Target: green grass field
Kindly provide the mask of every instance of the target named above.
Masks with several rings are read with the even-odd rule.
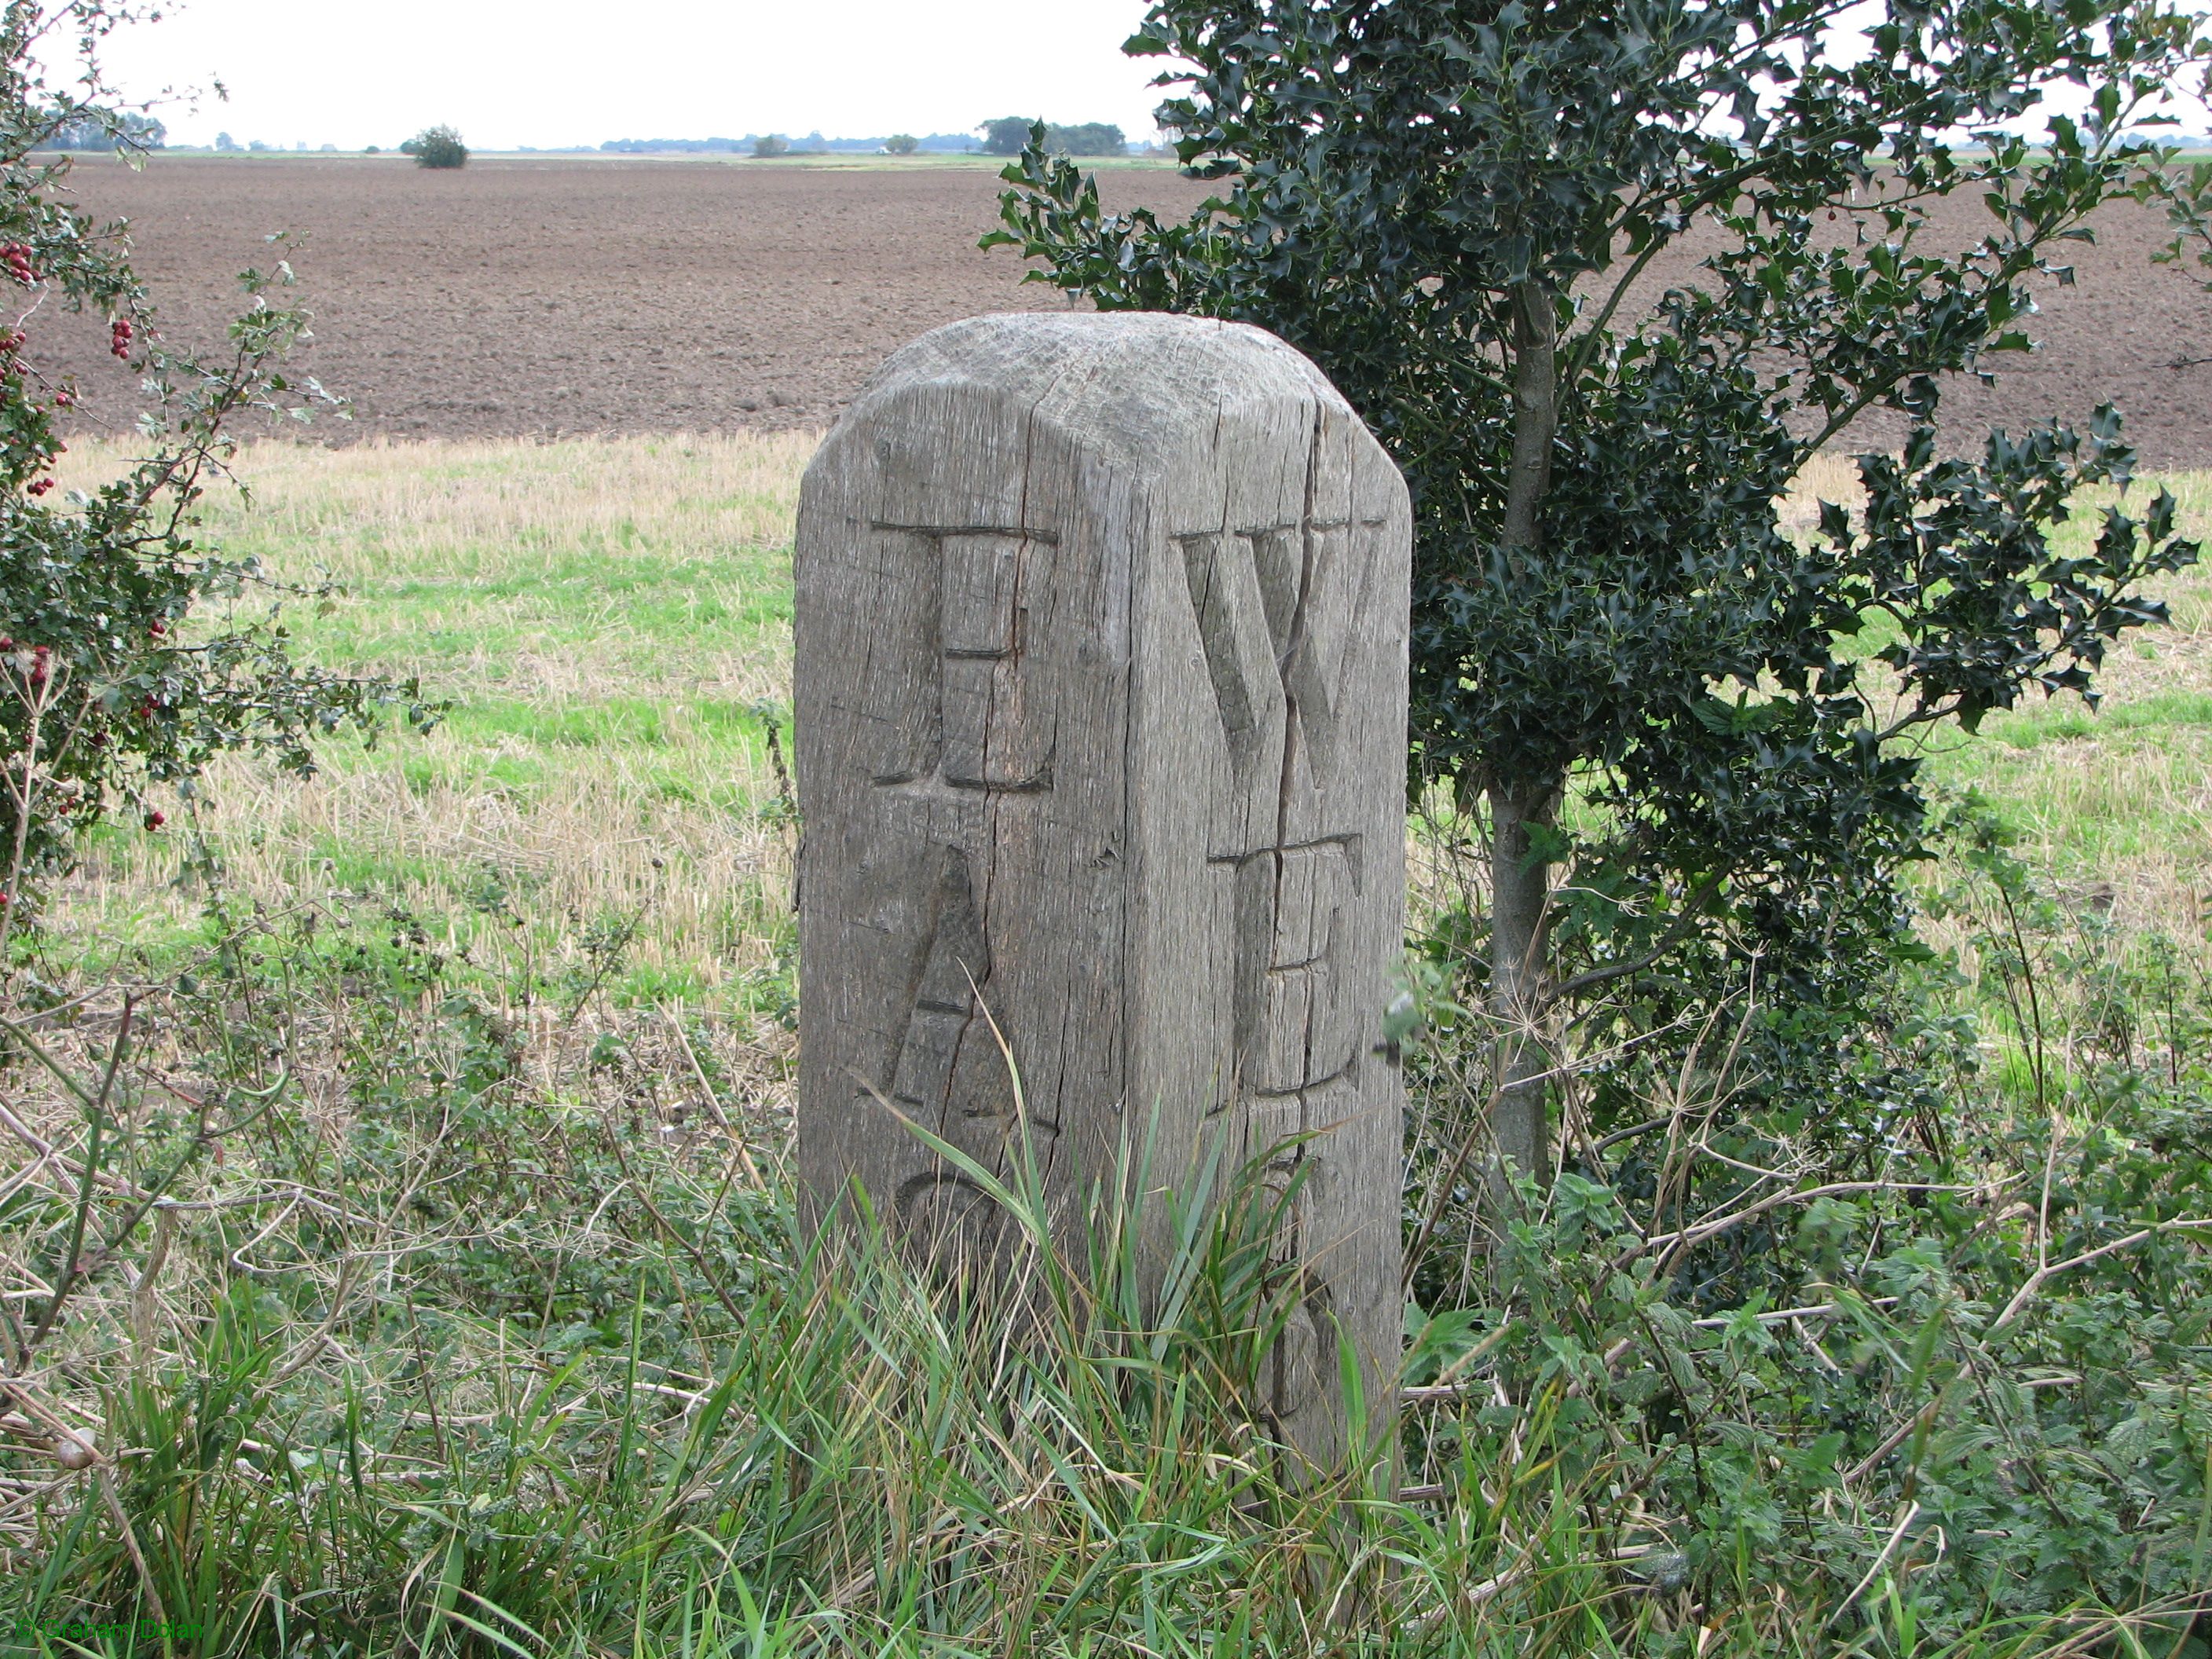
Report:
[[[159,951],[190,931],[203,895],[176,882],[198,836],[217,851],[236,890],[275,904],[369,891],[404,907],[496,975],[540,938],[584,923],[635,925],[624,972],[638,991],[739,1006],[787,942],[787,838],[776,817],[766,728],[788,697],[791,515],[810,440],[787,436],[546,445],[453,443],[395,448],[259,447],[242,463],[255,499],[213,495],[209,533],[282,577],[344,583],[348,596],[326,609],[297,607],[289,622],[304,652],[322,664],[415,675],[452,710],[428,739],[398,731],[374,750],[333,743],[317,781],[280,780],[246,762],[225,764],[172,834],[110,833],[72,895],[71,921],[104,956],[136,947]],[[518,929],[485,900],[509,895],[505,911],[545,923]],[[94,475],[110,458],[88,445],[74,459]]]
[[[744,1007],[789,941],[781,905],[788,866],[763,720],[788,703],[791,523],[809,438],[742,435],[546,444],[457,442],[339,449],[259,446],[240,463],[255,501],[212,495],[209,529],[218,542],[294,580],[338,579],[349,595],[325,613],[294,616],[296,638],[321,663],[416,675],[453,709],[427,741],[399,733],[371,753],[335,744],[320,781],[297,784],[234,762],[219,771],[196,821],[241,888],[266,898],[371,890],[404,904],[501,968],[521,945],[481,902],[497,890],[541,917],[639,918],[627,971],[640,989]],[[2069,697],[1992,717],[1978,738],[1947,730],[1930,741],[1930,781],[1988,795],[2038,868],[2066,887],[2111,897],[2118,920],[2193,933],[2212,843],[2212,574],[2190,572],[2168,589],[2175,624],[2131,638],[2108,663],[2100,709]],[[198,900],[175,881],[191,831],[163,840],[116,830],[71,896],[70,927],[89,931],[103,951],[159,945],[190,924]],[[2212,474],[2167,477],[2189,522],[2212,538]],[[72,456],[81,476],[99,476],[112,453],[88,445]],[[1816,473],[1814,488],[1847,489],[1841,467]]]

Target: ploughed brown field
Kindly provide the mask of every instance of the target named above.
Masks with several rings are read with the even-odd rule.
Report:
[[[351,423],[317,422],[316,436],[519,435],[819,426],[833,419],[884,354],[927,329],[971,313],[1066,304],[1054,290],[1021,283],[1018,258],[975,246],[995,222],[996,177],[988,167],[933,164],[859,167],[751,163],[479,159],[460,172],[428,172],[397,160],[227,159],[158,156],[139,173],[105,160],[79,165],[74,187],[87,207],[129,219],[144,274],[179,339],[212,341],[235,304],[234,273],[289,252],[318,336],[297,365],[352,402]],[[1999,358],[1996,386],[1960,385],[1947,395],[1946,413],[1965,431],[2119,405],[2146,463],[2163,466],[2212,465],[2212,300],[2182,270],[2150,263],[2161,222],[2130,204],[2106,215],[2097,246],[2075,249],[2076,286],[2044,282],[2036,355]],[[76,376],[90,426],[128,420],[129,380],[88,328],[33,349]],[[1162,167],[1122,167],[1102,173],[1108,203],[1185,213],[1208,189]],[[1984,209],[1965,199],[1945,208],[1960,243],[1979,232]],[[1687,280],[1696,255],[1687,251],[1659,279]],[[298,246],[271,250],[264,237],[289,230]]]

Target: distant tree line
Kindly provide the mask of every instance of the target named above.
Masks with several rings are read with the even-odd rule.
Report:
[[[747,134],[741,137],[712,137],[702,138],[625,138],[605,141],[597,147],[603,153],[639,155],[665,154],[757,154],[763,139],[781,139],[788,145],[787,150],[772,153],[871,153],[884,149],[891,153],[958,153],[976,149],[975,137],[969,133],[904,134],[854,138],[829,138],[816,131],[794,139],[781,134]]]
[[[691,154],[749,153],[756,140],[751,136],[744,139],[714,137],[702,139],[622,139],[607,141],[598,146],[602,152],[622,154],[677,153]]]
[[[1044,123],[1044,150],[1050,155],[1121,155],[1127,153],[1127,140],[1121,129],[1114,124],[1096,122],[1070,125]],[[981,128],[984,134],[983,149],[989,155],[1018,156],[1029,143],[1031,128],[1039,123],[1033,118],[1009,117],[983,122]]]
[[[826,139],[817,131],[793,139],[781,134],[748,135],[742,138],[611,140],[600,144],[601,151],[624,154],[749,154],[762,155],[836,152],[882,152],[896,155],[972,151],[977,147],[972,136],[939,133],[921,137],[905,133],[859,139]],[[1076,124],[1043,123],[1045,149],[1052,155],[1117,157],[1128,152],[1124,131],[1112,123],[1093,122]],[[981,123],[983,153],[997,155],[1018,155],[1028,143],[1032,127],[1039,124],[1031,118],[1008,117]]]

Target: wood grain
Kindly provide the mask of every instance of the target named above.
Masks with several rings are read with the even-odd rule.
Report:
[[[996,1225],[988,1198],[898,1121],[909,1116],[992,1170],[1012,1175],[1025,1133],[1059,1225],[1072,1227],[1127,1148],[1152,1135],[1155,1183],[1182,1184],[1210,1150],[1299,1182],[1288,1253],[1304,1266],[1304,1298],[1274,1361],[1270,1407],[1308,1455],[1330,1462],[1346,1449],[1335,1351],[1350,1341],[1376,1425],[1386,1424],[1402,1333],[1399,1244],[1402,1086],[1375,1048],[1401,940],[1409,513],[1403,482],[1372,437],[1307,359],[1256,328],[1153,314],[987,316],[934,331],[890,358],[821,449],[805,477],[797,543],[797,751],[803,817],[799,1163],[818,1218],[859,1187],[902,1234],[933,1245],[990,1246]],[[1020,1075],[1019,1109],[998,1032]]]

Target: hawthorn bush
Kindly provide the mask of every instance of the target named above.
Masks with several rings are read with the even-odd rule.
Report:
[[[74,93],[47,87],[33,48],[64,19],[109,26],[126,14],[100,0],[12,5],[0,20],[0,292],[13,297],[0,342],[0,939],[34,903],[39,883],[65,862],[77,833],[118,814],[161,830],[160,785],[185,792],[216,756],[236,749],[267,751],[290,770],[311,771],[314,738],[348,726],[374,738],[381,709],[399,702],[419,726],[433,719],[415,684],[337,676],[295,660],[282,617],[285,601],[322,601],[329,592],[272,581],[252,559],[231,559],[197,539],[195,507],[210,484],[226,479],[240,419],[295,421],[333,401],[313,380],[291,380],[277,367],[289,348],[308,337],[307,313],[284,301],[295,277],[287,262],[241,275],[245,303],[219,356],[199,356],[167,344],[119,223],[97,225],[69,200],[66,161],[33,161],[58,130],[100,125],[128,155],[145,131],[106,105],[92,47],[104,30],[88,27]],[[58,490],[53,465],[65,447],[56,423],[76,401],[73,386],[45,372],[32,330],[57,331],[73,315],[98,319],[120,374],[137,374],[144,398],[138,459],[91,491]]]

